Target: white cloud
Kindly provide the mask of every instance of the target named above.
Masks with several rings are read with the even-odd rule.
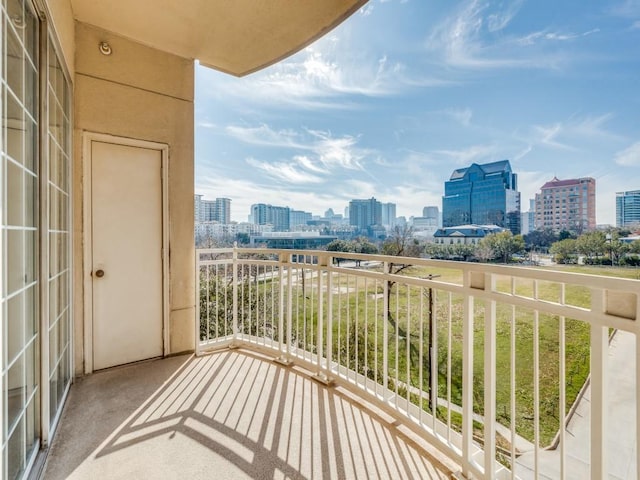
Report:
[[[476,0],[472,0],[463,8],[452,17],[447,19],[439,25],[435,26],[432,33],[428,38],[426,46],[428,50],[437,54],[440,52],[444,53],[444,59],[447,64],[457,67],[468,68],[485,68],[510,67],[527,64],[525,60],[517,58],[510,58],[499,55],[487,45],[482,40],[485,23],[489,23],[495,31],[504,29],[517,13],[517,8],[508,14],[493,13],[490,21],[485,19],[484,14],[488,6]]]
[[[275,131],[265,124],[254,127],[245,127],[234,125],[225,127],[225,132],[229,135],[245,143],[262,146],[283,147],[298,148],[303,149],[308,148],[303,144],[298,142],[299,138],[298,132],[288,129]]]
[[[605,114],[580,116],[574,115],[565,120],[545,125],[533,125],[528,133],[524,137],[514,136],[517,140],[521,141],[527,145],[524,151],[517,155],[518,159],[523,157],[536,147],[544,147],[567,152],[577,152],[584,149],[591,142],[619,141],[624,138],[606,129],[606,125],[614,118],[612,113]]]
[[[504,7],[502,3],[497,6],[477,0],[469,0],[455,14],[434,27],[426,42],[426,49],[434,55],[442,55],[445,63],[450,66],[469,69],[524,68],[534,68],[557,69],[563,67],[566,58],[561,50],[556,49],[552,51],[542,48],[523,50],[522,47],[551,42],[565,41],[580,38],[599,32],[597,28],[579,33],[542,30],[518,37],[509,32],[512,21],[518,14],[524,2],[519,0],[509,3]]]
[[[374,7],[373,3],[370,3],[360,8],[359,13],[363,16],[370,16],[374,9]]]
[[[473,146],[458,150],[437,150],[432,153],[439,155],[447,159],[455,165],[466,165],[483,161],[495,161],[496,148],[491,145],[471,145]]]
[[[539,40],[552,41],[567,41],[591,35],[600,32],[600,28],[596,28],[580,33],[565,33],[545,31],[537,31],[515,39],[515,43],[522,45],[535,45]]]
[[[614,15],[617,16],[629,18],[636,18],[640,16],[640,0],[625,0],[618,2],[609,9],[609,12]]]
[[[326,169],[319,166],[310,158],[307,156],[300,155],[302,156],[294,156],[294,161],[304,168],[313,172],[323,174],[329,174],[330,172]]]
[[[292,163],[278,162],[271,163],[260,161],[250,157],[246,159],[247,164],[254,168],[260,169],[273,178],[289,183],[296,184],[313,184],[322,183],[324,179],[296,167],[301,163],[297,162]]]
[[[540,192],[542,185],[553,178],[553,172],[527,171],[528,170],[517,169],[518,181],[518,189],[521,194],[521,211],[525,212],[529,210],[529,200],[535,198],[535,194]]]
[[[231,98],[235,101],[241,100],[253,104],[275,104],[284,108],[293,107],[315,109],[344,109],[353,108],[355,99],[359,96],[370,97],[381,97],[395,94],[406,86],[398,72],[402,70],[402,66],[385,55],[367,55],[345,45],[336,34],[322,39],[295,55],[264,70],[240,79],[227,77],[218,73],[201,69],[201,75],[205,78],[200,81],[206,91],[206,95],[219,101]],[[348,100],[343,100],[350,96],[356,97]]]
[[[335,168],[339,168],[351,170],[359,170],[363,168],[362,161],[367,157],[377,155],[375,151],[358,147],[358,137],[347,135],[335,137],[330,132],[318,130],[306,129],[300,132],[289,130],[275,130],[265,124],[254,127],[229,126],[224,129],[226,133],[242,142],[254,145],[285,148],[310,152],[314,158],[307,156],[296,157],[299,163],[313,164],[311,170],[327,172]]]
[[[517,0],[507,4],[505,9],[489,15],[487,17],[487,27],[490,32],[500,31],[508,25],[517,13],[523,4],[523,0]]]
[[[472,110],[468,108],[463,109],[448,109],[443,112],[448,115],[459,123],[464,126],[468,126],[470,125],[473,114]]]
[[[537,134],[538,139],[537,143],[553,148],[563,150],[575,150],[575,148],[559,141],[556,139],[563,133],[563,125],[560,123],[556,123],[548,126],[544,126],[538,125],[533,127],[533,129]]]
[[[640,166],[640,142],[636,142],[627,148],[621,151],[617,152],[615,156],[615,160],[616,164],[623,166],[632,167],[636,167]]]

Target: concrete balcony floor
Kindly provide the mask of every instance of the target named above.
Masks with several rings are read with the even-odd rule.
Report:
[[[106,370],[77,380],[73,386],[43,472],[44,479],[141,479],[145,478],[230,479],[267,479],[402,478],[449,479],[453,465],[389,415],[340,387],[326,387],[311,379],[309,372],[297,367],[284,367],[259,354],[242,350],[225,350],[201,357],[181,356]]]

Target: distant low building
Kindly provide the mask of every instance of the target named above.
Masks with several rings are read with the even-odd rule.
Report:
[[[471,225],[463,225],[448,227],[444,227],[437,230],[434,234],[434,242],[438,244],[476,244],[489,234],[498,233],[508,229],[495,225]]]
[[[322,235],[318,232],[272,232],[259,235],[250,235],[250,246],[255,246],[264,244],[267,248],[280,249],[323,249],[327,245],[338,238],[336,235]]]

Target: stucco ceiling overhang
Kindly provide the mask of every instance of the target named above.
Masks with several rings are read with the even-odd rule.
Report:
[[[111,0],[107,1],[85,0],[71,0],[75,18],[79,21],[96,26],[146,45],[184,57],[198,59],[201,64],[238,76],[246,75],[270,65],[298,51],[316,39],[324,35],[360,8],[368,0]]]

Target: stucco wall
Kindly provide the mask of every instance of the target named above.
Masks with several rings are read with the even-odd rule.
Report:
[[[76,374],[83,371],[83,257],[82,253],[83,207],[82,179],[83,175],[82,140],[85,131],[107,134],[169,144],[169,208],[170,346],[171,354],[194,349],[194,243],[193,239],[194,149],[194,67],[192,61],[156,50],[91,26],[76,22],[75,27],[74,158],[74,260],[75,264],[74,285],[75,352]],[[108,41],[114,53],[109,56],[102,55],[98,48],[100,41]]]

